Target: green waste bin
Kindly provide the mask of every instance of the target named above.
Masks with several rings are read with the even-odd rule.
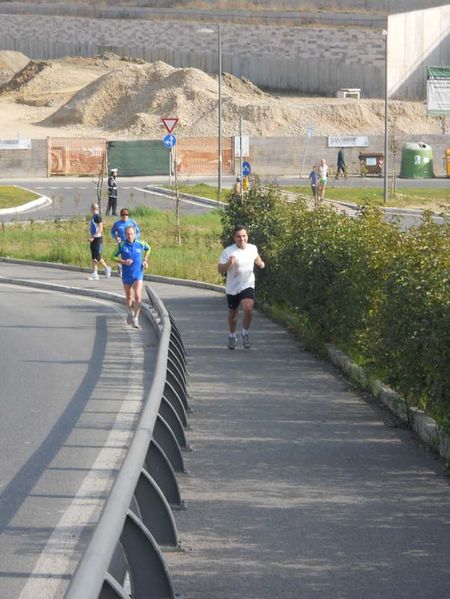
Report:
[[[400,177],[403,178],[408,178],[412,179],[416,178],[421,179],[428,179],[434,177],[433,166],[433,154],[431,146],[428,145],[422,142],[416,143],[406,143],[402,150]]]

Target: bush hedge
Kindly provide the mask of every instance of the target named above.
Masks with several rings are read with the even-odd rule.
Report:
[[[364,209],[359,218],[351,218],[325,206],[311,212],[301,200],[287,203],[278,187],[257,180],[242,202],[232,200],[222,213],[222,243],[230,243],[232,227],[238,222],[248,226],[250,241],[256,244],[267,265],[265,271],[257,272],[258,297],[265,302],[284,309],[292,317],[296,316],[323,342],[333,342],[356,360],[404,395],[411,404],[417,405],[435,417],[445,429],[450,429],[450,221],[438,225],[426,214],[421,225],[406,232],[385,221],[381,210],[374,208]]]

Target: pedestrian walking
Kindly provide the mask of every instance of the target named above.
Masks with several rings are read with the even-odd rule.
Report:
[[[128,225],[125,229],[126,240],[119,243],[116,248],[113,254],[113,258],[117,263],[122,265],[122,281],[125,293],[127,309],[127,323],[138,329],[140,328],[139,321],[142,299],[142,289],[143,285],[144,271],[148,266],[147,258],[150,251],[150,247],[145,241],[136,239],[136,228],[132,225]]]
[[[241,178],[237,177],[232,190],[232,199],[235,200],[241,200],[242,188]]]
[[[223,250],[218,263],[218,272],[226,275],[226,291],[228,307],[228,325],[229,329],[228,342],[228,349],[232,350],[236,348],[237,342],[236,331],[239,312],[241,306],[243,313],[243,318],[241,334],[241,340],[245,349],[250,349],[251,345],[249,335],[249,330],[252,319],[255,297],[255,283],[254,266],[263,269],[265,264],[259,255],[256,245],[248,243],[248,231],[243,225],[238,225],[234,228],[233,235],[234,243]]]
[[[320,201],[323,201],[326,187],[328,179],[328,172],[329,168],[325,159],[321,159],[320,164],[318,169],[319,175],[319,184],[318,197]]]
[[[347,178],[346,171],[345,157],[344,153],[344,149],[341,147],[338,153],[337,158],[337,170],[336,174],[335,179],[338,179],[341,174],[345,179]]]
[[[319,177],[318,168],[316,164],[312,166],[312,170],[309,175],[308,178],[310,179],[311,189],[313,197],[314,203],[314,207],[317,207],[319,179]]]
[[[111,211],[113,216],[117,216],[117,200],[118,194],[117,175],[118,169],[112,168],[110,172],[107,183],[108,187],[108,200],[106,213],[108,216]]]
[[[91,205],[91,213],[92,217],[90,223],[90,247],[93,271],[88,277],[89,280],[99,280],[98,269],[99,262],[105,269],[105,274],[106,278],[110,278],[111,274],[111,269],[102,257],[103,239],[103,225],[102,218],[99,212],[99,206],[96,202]]]

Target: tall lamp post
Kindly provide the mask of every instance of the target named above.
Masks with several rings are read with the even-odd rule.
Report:
[[[384,203],[387,203],[388,199],[388,30],[384,29],[382,33],[385,41],[384,72],[385,93],[384,96]]]
[[[220,199],[222,183],[222,112],[222,51],[221,28],[221,24],[216,24],[217,30],[217,39],[218,45],[217,49],[218,55],[218,155],[217,186],[217,199],[219,202]],[[197,29],[197,33],[204,34],[209,34],[214,33],[214,30],[207,28]]]

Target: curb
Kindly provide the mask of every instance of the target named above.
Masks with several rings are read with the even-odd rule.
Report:
[[[415,215],[422,215],[426,209],[414,208],[404,208],[388,207],[378,206],[383,212],[392,213],[397,213]],[[361,207],[361,206],[348,202],[337,200],[324,200],[332,204],[337,204],[353,210],[358,211]],[[432,213],[436,216],[442,216],[442,213],[434,212]],[[450,214],[447,215],[450,216]]]
[[[423,411],[416,407],[409,406],[404,397],[379,380],[369,378],[363,368],[351,360],[348,356],[331,344],[325,344],[327,355],[333,364],[343,371],[346,376],[361,389],[368,391],[404,423],[415,431],[424,444],[438,452],[440,456],[450,462],[450,434],[442,430],[433,418],[429,416]]]
[[[151,281],[159,283],[164,283],[182,286],[186,286],[213,291],[223,294],[225,293],[225,287],[218,285],[195,280],[181,279],[159,275],[144,275],[144,281]],[[0,262],[23,265],[34,266],[64,270],[75,272],[81,272],[90,273],[92,269],[87,267],[81,267],[57,263],[26,260],[6,257],[1,257]],[[114,277],[118,277],[117,273],[113,272],[111,276]]]
[[[41,196],[40,198],[31,201],[25,204],[16,207],[10,208],[0,209],[0,215],[8,215],[21,213],[33,210],[39,208],[52,205],[52,200],[46,196]]]
[[[221,201],[213,200],[199,196],[197,196],[190,194],[179,192],[180,199],[191,200],[207,206],[218,207],[218,206],[223,207],[227,205],[227,204]],[[176,192],[162,187],[156,186],[147,185],[144,189],[160,195],[167,196],[172,198],[176,198]]]

